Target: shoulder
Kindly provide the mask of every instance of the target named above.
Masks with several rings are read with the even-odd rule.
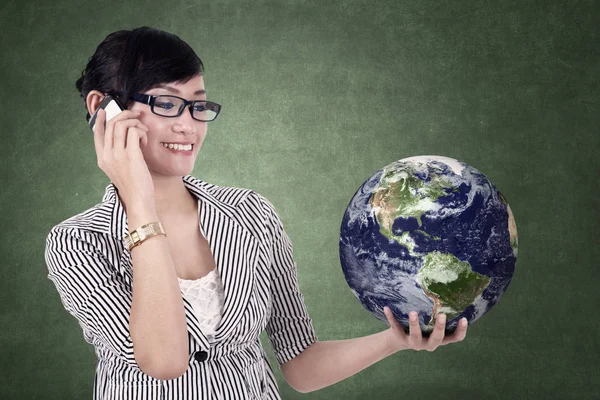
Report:
[[[191,176],[187,176],[186,181],[193,184],[195,188],[199,190],[198,196],[208,195],[211,199],[220,203],[231,209],[236,209],[242,212],[247,212],[252,210],[264,217],[270,216],[276,212],[274,206],[269,200],[259,193],[252,189],[240,187],[228,186],[219,185],[203,181]]]
[[[205,194],[210,195],[213,199],[232,207],[235,207],[245,200],[247,196],[254,192],[250,189],[238,187],[218,185],[202,181],[195,179],[195,187],[201,190]]]
[[[46,257],[55,253],[68,254],[73,251],[88,251],[93,253],[97,253],[99,247],[111,249],[111,246],[101,246],[109,240],[113,238],[110,235],[103,227],[99,225],[100,219],[104,217],[99,207],[96,206],[71,217],[53,226],[48,233],[46,237]]]
[[[97,259],[116,261],[119,257],[122,249],[117,238],[111,233],[114,229],[115,224],[120,227],[122,223],[115,213],[115,204],[106,198],[105,200],[54,225],[47,234],[45,242],[45,257],[50,268],[62,268],[70,262],[78,260],[82,257],[92,257]]]
[[[111,221],[113,207],[106,201],[105,201],[68,218],[60,222],[51,228],[50,234],[60,232],[69,233],[73,235],[82,235],[83,232],[88,232],[94,234],[102,234],[109,233],[107,229]]]
[[[210,185],[205,188],[220,200],[228,203],[232,208],[232,218],[255,236],[255,237],[270,244],[274,240],[281,237],[284,229],[283,223],[274,205],[267,197],[252,189],[233,187]]]
[[[46,237],[44,255],[50,276],[77,274],[79,269],[87,271],[84,275],[89,277],[101,271],[105,262],[110,256],[111,251],[115,246],[110,246],[111,238],[97,231],[90,229],[85,222],[89,216],[85,212],[76,215],[52,227]]]

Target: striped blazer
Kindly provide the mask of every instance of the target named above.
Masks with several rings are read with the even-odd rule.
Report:
[[[249,189],[217,186],[188,175],[181,178],[188,191],[198,199],[199,228],[207,239],[223,283],[224,299],[222,319],[216,330],[215,342],[210,344],[201,330],[191,304],[182,294],[189,338],[189,364],[184,376],[170,380],[161,380],[145,374],[136,363],[129,328],[129,318],[132,300],[132,259],[122,240],[128,230],[126,214],[113,183],[108,185],[101,203],[54,226],[47,237],[45,256],[49,278],[55,285],[65,309],[79,321],[85,340],[94,346],[97,357],[93,394],[93,400],[145,399],[176,400],[207,399],[280,399],[277,382],[260,340],[261,331],[266,330],[279,366],[295,357],[317,339],[298,286],[296,265],[292,257],[292,245],[272,204],[262,196]]]

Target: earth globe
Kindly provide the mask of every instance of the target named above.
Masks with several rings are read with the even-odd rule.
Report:
[[[465,163],[449,157],[430,155],[405,158],[392,163],[379,170],[362,184],[351,199],[342,220],[339,244],[340,261],[346,281],[362,305],[378,319],[388,324],[383,308],[387,305],[408,334],[408,313],[416,310],[423,336],[427,337],[433,330],[436,314],[445,313],[447,317],[445,335],[454,332],[460,319],[465,316],[470,324],[479,319],[497,303],[506,290],[514,274],[518,244],[516,224],[510,208],[504,197],[484,174]]]

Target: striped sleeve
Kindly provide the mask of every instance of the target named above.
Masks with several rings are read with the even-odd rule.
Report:
[[[133,344],[129,331],[129,318],[132,300],[132,294],[118,277],[115,269],[98,249],[97,237],[91,233],[77,229],[55,226],[50,232],[46,240],[45,258],[48,270],[48,277],[55,285],[65,310],[77,319],[87,342],[95,346],[99,345],[110,351],[128,364],[139,369],[134,357]]]
[[[267,229],[267,235],[271,243],[271,278],[272,308],[270,318],[266,327],[266,331],[274,350],[276,358],[280,366],[298,355],[309,346],[318,340],[313,328],[312,321],[307,312],[302,294],[299,290],[296,264],[293,259],[292,250],[292,244],[274,207],[267,199],[258,195],[266,215]]]

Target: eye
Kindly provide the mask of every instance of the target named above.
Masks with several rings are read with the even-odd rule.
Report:
[[[206,106],[203,104],[196,104],[193,109],[195,111],[204,111],[206,110]]]
[[[176,106],[174,104],[170,102],[160,101],[156,101],[154,105],[156,107],[158,107],[169,110],[170,109]]]

